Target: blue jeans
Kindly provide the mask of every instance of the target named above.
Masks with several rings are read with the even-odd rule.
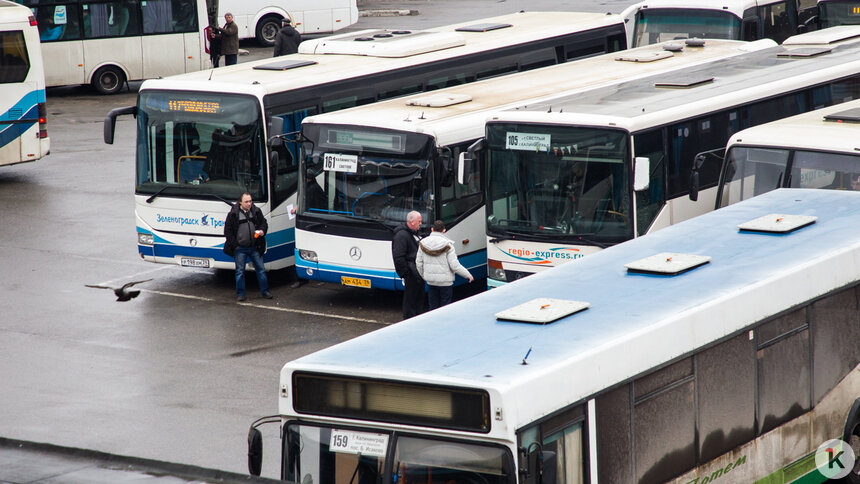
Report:
[[[235,265],[236,290],[238,296],[242,296],[246,295],[245,282],[245,267],[249,256],[255,270],[261,294],[265,294],[269,289],[263,261],[262,257],[254,247],[237,247],[234,253]]]
[[[224,54],[225,62],[225,66],[228,66],[237,64],[237,60],[238,54],[226,54],[225,56]]]
[[[453,295],[453,286],[436,286],[428,284],[428,291],[429,309],[433,310],[451,303]]]

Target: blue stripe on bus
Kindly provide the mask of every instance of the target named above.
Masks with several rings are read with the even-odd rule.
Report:
[[[295,259],[297,274],[302,278],[326,282],[342,283],[342,277],[352,277],[370,280],[371,288],[377,288],[389,290],[403,290],[403,283],[394,270],[376,270],[361,268],[347,267],[334,264],[316,263],[303,260],[296,252]],[[469,270],[476,279],[486,278],[486,251],[479,251],[459,258],[460,263]],[[464,284],[467,280],[457,275],[454,285]],[[311,270],[311,274],[308,274],[307,270]]]
[[[16,140],[24,133],[34,125],[38,124],[39,115],[38,110],[38,104],[45,101],[45,90],[36,90],[26,94],[5,112],[0,115],[0,148],[4,147],[10,143]],[[31,120],[28,122],[6,124],[8,121]],[[13,114],[13,111],[20,111],[21,114]]]
[[[138,244],[139,253],[146,256],[153,256],[171,258],[178,256],[202,258],[209,258],[224,262],[232,262],[233,258],[226,255],[223,251],[223,244],[213,247],[204,248],[179,245],[170,242],[149,230],[138,227],[136,232],[153,235],[155,244],[151,246]],[[264,259],[265,263],[284,259],[293,255],[295,251],[294,229],[291,228],[267,234],[267,249]]]

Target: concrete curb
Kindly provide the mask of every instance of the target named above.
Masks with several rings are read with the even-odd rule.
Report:
[[[359,10],[359,17],[383,17],[406,16],[414,16],[419,15],[418,10],[410,9],[373,9],[369,10]]]

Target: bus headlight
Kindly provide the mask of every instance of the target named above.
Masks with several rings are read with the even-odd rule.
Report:
[[[488,262],[488,277],[495,280],[506,281],[506,275],[505,271],[502,267],[502,262],[489,259]]]
[[[311,262],[318,262],[318,257],[315,251],[300,249],[299,251],[299,255],[301,259]]]
[[[141,245],[154,245],[154,238],[152,234],[150,233],[138,233],[138,243]]]

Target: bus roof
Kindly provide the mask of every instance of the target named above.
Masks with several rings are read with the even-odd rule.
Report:
[[[640,10],[671,9],[707,10],[718,11],[724,11],[732,13],[737,17],[741,17],[746,9],[755,7],[760,3],[764,4],[775,3],[781,0],[772,0],[761,2],[757,2],[757,0],[723,0],[718,3],[710,2],[706,0],[648,0],[650,1],[640,2],[625,9],[625,16],[632,12]]]
[[[753,52],[741,57],[731,58],[660,76],[626,82],[614,86],[568,96],[564,95],[542,102],[497,113],[492,117],[491,121],[505,121],[610,127],[616,127],[635,131],[762,98],[762,92],[789,92],[815,83],[816,78],[828,75],[829,79],[854,75],[860,71],[860,40],[849,36],[849,40],[824,46],[812,44],[798,44]],[[851,26],[859,32],[860,26]]]
[[[730,40],[709,40],[704,47],[685,47],[676,53],[665,49],[669,45],[682,46],[683,42],[671,41],[572,61],[561,64],[428,92],[398,98],[306,118],[303,123],[358,124],[407,131],[419,131],[438,136],[444,145],[447,141],[444,132],[458,137],[468,136],[462,131],[467,127],[475,129],[468,137],[477,138],[483,136],[484,122],[490,112],[508,107],[519,106],[555,96],[562,92],[575,92],[615,84],[622,80],[645,77],[656,73],[674,71],[724,58],[743,55],[756,50],[776,47],[775,42],[768,40],[750,43]],[[452,124],[451,119],[468,116],[468,122]]]
[[[463,45],[450,47],[404,57],[381,57],[347,54],[295,54],[184,74],[162,79],[148,80],[142,84],[141,91],[149,89],[180,89],[223,92],[247,92],[262,95],[290,90],[348,78],[355,78],[423,63],[477,53],[495,46],[512,45],[615,25],[619,26],[619,33],[623,33],[623,25],[619,16],[599,13],[567,12],[519,12],[512,14],[477,20],[420,31],[411,32],[412,36],[425,32],[446,32],[463,38]],[[483,31],[457,31],[458,28],[471,26],[477,24],[510,24],[510,27]],[[259,69],[266,66],[290,61],[309,64],[284,70]],[[406,36],[399,40],[411,43],[410,36]],[[318,39],[311,44],[322,42]]]
[[[860,100],[855,100],[759,125],[739,131],[730,137],[728,149],[735,145],[803,149],[830,152],[842,152],[853,155],[860,155]]]
[[[690,354],[695,350],[746,331],[747,326],[846,285],[857,284],[860,273],[860,192],[821,190],[779,189],[609,248],[605,250],[295,360],[284,366],[281,377],[284,384],[293,370],[301,370],[491,389],[519,408],[515,425],[534,420],[566,404],[573,404],[624,381]],[[585,301],[590,308],[546,325],[498,321],[495,314],[538,298]],[[677,276],[629,274],[624,265],[662,253],[690,254],[710,257],[711,262]],[[815,216],[817,222],[784,235],[741,232],[737,225],[771,214]]]
[[[14,20],[16,21],[21,20],[25,21],[33,14],[30,9],[20,4],[6,0],[0,0],[0,19],[7,21]]]

